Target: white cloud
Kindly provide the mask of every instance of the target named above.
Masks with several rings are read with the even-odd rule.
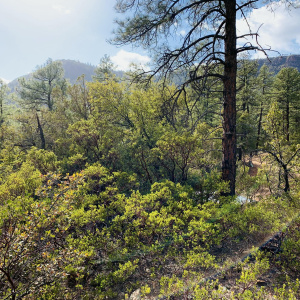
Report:
[[[271,49],[279,52],[284,55],[299,53],[300,49],[300,33],[299,29],[300,25],[300,10],[298,9],[287,10],[284,5],[274,7],[273,5],[274,10],[272,10],[266,6],[260,8],[253,11],[248,18],[248,23],[253,33],[258,31],[259,35],[258,40],[261,46],[266,48],[271,47]],[[247,23],[241,19],[237,21],[238,36],[250,32]],[[241,46],[248,40],[242,39],[238,41]],[[262,53],[257,53],[253,56],[258,57],[262,56]],[[255,45],[255,40],[248,38],[249,42],[253,42]],[[300,3],[300,1],[296,1],[296,5]]]
[[[147,68],[148,70],[147,65],[150,61],[150,57],[141,55],[137,53],[129,52],[122,50],[120,50],[116,55],[111,57],[111,61],[116,65],[118,70],[122,70],[125,71],[130,70],[131,63],[132,64],[140,65],[143,66],[146,70]]]
[[[64,6],[60,5],[54,5],[52,6],[54,10],[61,14],[71,14],[71,10],[70,9],[66,9]]]

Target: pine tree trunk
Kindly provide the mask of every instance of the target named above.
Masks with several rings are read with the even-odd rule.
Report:
[[[3,114],[3,102],[4,101],[0,100],[0,127],[4,121]]]
[[[284,190],[285,192],[289,192],[290,188],[289,181],[289,172],[286,165],[283,165],[284,173],[284,177],[285,185]]]
[[[259,116],[258,129],[257,134],[256,149],[260,148],[259,147],[260,138],[261,132],[262,123],[263,109],[263,103],[261,102],[260,112]]]
[[[290,106],[289,99],[287,99],[286,104],[286,139],[288,143],[290,140],[290,133],[289,135],[290,127]]]
[[[38,129],[40,134],[41,144],[41,149],[46,149],[46,145],[45,138],[42,126],[41,125],[37,112],[36,115],[38,125]]]
[[[230,191],[224,195],[235,195],[236,161],[236,87],[237,65],[236,36],[236,0],[227,0],[225,3],[226,16],[225,35],[225,56],[224,79],[224,95],[223,118],[223,127],[222,150],[223,154],[222,165],[222,180],[229,182]]]

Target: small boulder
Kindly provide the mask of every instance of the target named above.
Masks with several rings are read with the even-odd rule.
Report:
[[[141,290],[139,289],[135,291],[131,294],[131,295],[129,299],[130,300],[141,300]]]

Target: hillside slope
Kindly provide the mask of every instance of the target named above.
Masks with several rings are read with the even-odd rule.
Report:
[[[298,69],[299,72],[300,70],[300,55],[291,55],[289,56],[284,56],[272,57],[268,59],[267,58],[263,59],[258,59],[258,61],[259,69],[262,65],[266,64],[271,69],[269,70],[275,73],[275,74],[279,72],[282,68],[287,67],[293,67]]]
[[[92,81],[92,77],[96,68],[97,67],[90,64],[82,63],[78,61],[66,59],[61,59],[63,60],[60,60],[64,69],[65,78],[69,80],[71,84],[75,83],[78,77],[84,74],[87,81]],[[8,85],[12,92],[13,92],[18,85],[18,79],[20,78],[16,78],[8,84]],[[20,77],[30,78],[30,74],[26,75]]]
[[[69,80],[71,84],[75,83],[78,77],[84,74],[86,81],[92,81],[92,77],[96,68],[97,67],[90,64],[84,63],[78,61],[66,59],[61,60],[64,70],[65,74],[65,78]],[[282,56],[262,59],[258,59],[258,64],[259,68],[264,64],[269,65],[270,70],[276,74],[284,67],[296,67],[300,72],[300,55],[292,55],[288,56]],[[11,81],[8,85],[11,89],[11,91],[14,91],[18,84],[18,78],[14,79],[16,80]],[[115,71],[117,76],[122,76],[123,72],[119,71]],[[22,77],[29,77],[30,75],[20,76]]]

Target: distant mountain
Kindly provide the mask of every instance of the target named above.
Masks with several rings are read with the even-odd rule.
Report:
[[[69,80],[71,84],[75,83],[78,77],[84,74],[85,76],[86,81],[92,81],[92,77],[96,68],[97,67],[90,64],[82,63],[78,61],[72,60],[63,59],[61,60],[60,60],[64,69],[65,78]],[[18,85],[18,79],[22,77],[29,78],[31,74],[28,74],[15,79],[8,84],[8,85],[11,89],[13,92]]]
[[[90,64],[82,63],[78,61],[70,60],[62,59],[64,60],[60,60],[64,69],[65,78],[69,79],[70,83],[73,84],[75,83],[78,77],[84,74],[85,76],[86,81],[92,81],[92,76],[95,75],[94,72],[96,68],[97,67]]]
[[[96,68],[97,67],[90,64],[88,64],[73,60],[63,59],[59,61],[61,61],[64,69],[65,74],[65,78],[69,80],[71,84],[75,83],[78,77],[84,74],[86,81],[92,81],[92,77]],[[276,74],[284,67],[293,67],[297,68],[300,73],[300,55],[291,55],[289,56],[284,56],[274,57],[267,59],[258,59],[259,68],[264,64],[268,65],[271,71],[272,71]],[[13,92],[18,84],[18,78],[7,84]],[[120,71],[115,71],[116,75],[121,77],[124,73]],[[20,77],[29,78],[31,74]]]
[[[279,72],[282,68],[287,67],[292,67],[297,68],[300,73],[300,55],[289,55],[291,56],[286,56],[272,57],[268,59],[258,59],[259,68],[264,64],[265,64],[270,67],[270,71],[274,72],[275,74]]]
[[[96,67],[90,64],[84,63],[78,61],[65,59],[61,59],[63,60],[59,60],[62,64],[64,71],[64,77],[69,80],[70,84],[75,84],[78,77],[82,76],[84,73],[85,77],[85,80],[89,82],[93,81],[92,76],[96,75],[94,74]],[[15,91],[15,90],[18,85],[18,79],[23,77],[26,78],[30,78],[31,74],[28,74],[15,79],[7,84],[10,87],[11,91]],[[116,76],[121,77],[125,74],[121,71],[115,71]]]

